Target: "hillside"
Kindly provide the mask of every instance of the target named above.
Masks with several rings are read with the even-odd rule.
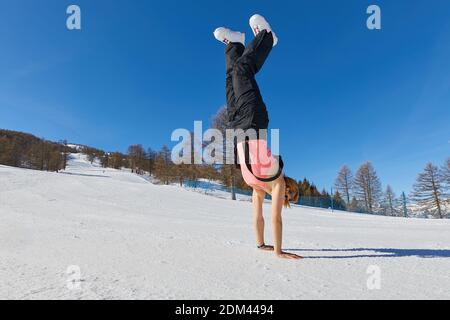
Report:
[[[317,209],[296,207],[284,212],[284,247],[306,257],[299,261],[276,259],[273,254],[256,250],[253,238],[251,204],[247,201],[231,201],[186,190],[176,186],[159,186],[128,172],[91,165],[82,154],[73,154],[66,172],[54,173],[0,166],[0,299],[141,299],[333,299],[450,298],[450,220],[408,219],[354,214]],[[368,290],[368,266],[378,266],[381,273],[381,286],[379,290]],[[266,219],[266,242],[270,242],[270,218]],[[74,272],[81,272],[81,278],[68,283]],[[266,218],[270,203],[266,205]]]

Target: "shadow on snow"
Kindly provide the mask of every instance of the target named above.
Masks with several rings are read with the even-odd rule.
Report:
[[[73,175],[87,177],[97,177],[106,178],[110,178],[110,176],[101,175],[91,174],[74,173],[72,172],[59,172],[60,174]]]
[[[304,256],[305,259],[341,259],[364,258],[390,258],[409,257],[432,258],[450,258],[450,249],[407,249],[385,248],[350,248],[346,249],[286,249],[286,251],[305,252],[316,252],[343,253],[348,255],[332,255],[310,256]],[[371,251],[374,253],[365,253]]]

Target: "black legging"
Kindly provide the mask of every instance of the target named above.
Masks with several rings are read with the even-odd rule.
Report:
[[[234,129],[267,129],[269,121],[268,114],[255,78],[255,75],[259,72],[272,49],[273,45],[273,38],[272,34],[263,29],[249,44],[246,49],[242,43],[231,43],[227,45],[225,50],[226,64],[226,85],[227,107],[229,122],[229,126]]]

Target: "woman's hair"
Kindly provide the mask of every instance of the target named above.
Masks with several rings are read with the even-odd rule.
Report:
[[[290,202],[293,203],[297,203],[299,198],[299,188],[297,182],[293,179],[289,177],[285,176],[284,175],[285,187],[290,189],[289,190],[289,195],[290,201],[286,195],[285,199],[284,204],[285,209],[286,207],[290,207]]]

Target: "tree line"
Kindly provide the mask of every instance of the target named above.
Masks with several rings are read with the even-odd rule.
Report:
[[[5,130],[0,130],[0,164],[37,170],[56,171],[65,170],[70,153],[83,153],[91,163],[96,162],[104,168],[127,169],[134,173],[141,175],[145,174],[155,178],[157,182],[164,184],[176,183],[182,186],[187,182],[194,186],[201,179],[206,179],[210,181],[217,181],[229,189],[233,199],[236,199],[236,191],[241,190],[247,192],[251,190],[246,184],[242,177],[240,170],[233,165],[184,164],[176,165],[171,161],[171,151],[166,144],[158,151],[151,148],[145,148],[140,144],[130,145],[125,153],[119,152],[108,152],[94,147],[86,146],[69,147],[66,141],[53,142],[38,138],[33,135],[21,132]],[[332,196],[324,190],[320,192],[315,185],[306,178],[298,182],[301,198],[301,204],[328,208],[333,206],[337,209],[345,209],[338,192]],[[212,121],[218,126],[225,120],[223,111],[219,111],[218,120]]]
[[[220,180],[225,186],[230,186],[229,174],[222,168],[209,165],[175,165],[171,160],[171,150],[165,144],[158,152],[150,148],[145,149],[141,144],[130,145],[126,153],[118,152],[109,152],[89,146],[68,147],[67,141],[52,142],[35,136],[31,134],[16,131],[0,129],[0,164],[15,167],[57,172],[65,169],[71,153],[85,153],[89,162],[97,161],[103,168],[128,169],[134,173],[142,175],[147,174],[154,177],[163,184],[178,183],[182,186],[185,181],[197,181],[202,178],[210,180]],[[242,178],[236,179],[238,188],[246,188]]]
[[[335,181],[335,187],[342,196],[345,209],[349,211],[394,216],[405,216],[421,214],[427,216],[432,216],[438,218],[443,218],[448,217],[450,205],[450,157],[443,165],[439,167],[430,162],[425,167],[423,171],[418,175],[412,191],[407,197],[403,191],[399,198],[389,184],[383,191],[380,180],[371,162],[363,163],[354,174],[348,166],[344,165],[340,170]]]
[[[67,141],[62,141],[57,143],[38,138],[30,134],[14,131],[0,129],[0,164],[9,166],[26,168],[30,169],[50,171],[57,171],[65,169],[67,162],[69,153],[76,151],[67,146]]]
[[[7,130],[0,130],[0,164],[39,170],[56,171],[65,169],[70,153],[84,152],[90,162],[97,161],[103,168],[127,169],[136,174],[151,176],[162,184],[176,183],[182,186],[187,182],[194,186],[201,179],[216,181],[229,188],[232,198],[236,199],[236,190],[250,191],[251,189],[245,184],[240,171],[235,165],[184,164],[176,165],[171,161],[171,150],[165,145],[158,151],[151,148],[145,148],[140,144],[130,145],[125,153],[117,152],[108,152],[88,146],[76,148],[68,146],[66,141],[53,142],[38,138],[30,134]],[[383,190],[380,180],[373,165],[369,162],[363,163],[354,174],[348,166],[344,165],[340,170],[335,181],[335,191],[331,194],[325,190],[320,191],[309,179],[298,180],[300,195],[299,204],[310,206],[393,216],[404,216],[415,215],[419,212],[439,218],[448,217],[450,205],[450,157],[440,168],[429,162],[418,176],[412,192],[407,197],[404,192],[398,197],[390,185]],[[222,108],[213,119],[213,127],[225,130],[226,110]],[[224,145],[224,150],[233,147]]]

